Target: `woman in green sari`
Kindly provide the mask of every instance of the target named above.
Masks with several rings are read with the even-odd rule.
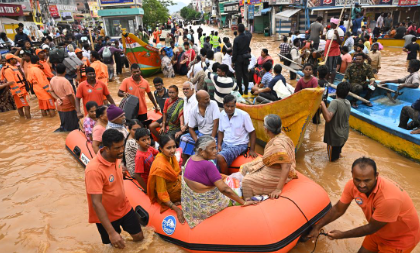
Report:
[[[160,134],[164,133],[174,135],[178,143],[182,132],[181,128],[184,129],[184,123],[183,108],[184,100],[178,97],[178,87],[172,84],[168,89],[169,99],[166,100],[163,111],[163,116],[162,127],[160,130]]]

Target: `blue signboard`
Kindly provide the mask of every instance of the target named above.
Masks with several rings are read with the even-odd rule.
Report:
[[[254,19],[254,5],[248,5],[248,19]]]
[[[100,0],[100,4],[101,6],[104,5],[121,5],[134,4],[134,0]]]

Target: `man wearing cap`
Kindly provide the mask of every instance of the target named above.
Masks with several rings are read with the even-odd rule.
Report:
[[[138,64],[131,64],[131,72],[132,76],[124,79],[119,88],[118,95],[119,97],[123,97],[129,94],[138,97],[139,103],[138,120],[144,123],[147,119],[147,106],[145,96],[146,92],[150,100],[153,104],[157,113],[160,110],[158,106],[150,89],[149,83],[141,75],[141,70]]]
[[[106,129],[115,129],[117,130],[123,134],[125,139],[127,137],[129,133],[126,127],[125,126],[126,120],[124,111],[122,109],[115,105],[110,105],[107,109],[108,124],[107,125]]]
[[[46,75],[42,69],[39,63],[39,57],[34,54],[31,58],[31,65],[28,70],[28,81],[33,85],[33,89],[38,99],[39,107],[41,111],[43,116],[47,116],[48,113],[50,117],[55,117],[55,101],[50,93],[50,83]]]
[[[6,62],[6,66],[1,69],[0,77],[2,80],[6,79],[7,83],[10,87],[10,90],[12,94],[20,116],[29,119],[31,118],[30,109],[29,104],[26,99],[27,93],[25,86],[24,77],[16,65],[20,59],[12,54],[6,54],[5,58],[7,63]]]
[[[344,31],[340,28],[338,27],[339,21],[339,19],[333,18],[332,17],[330,21],[331,27],[332,29],[327,32],[326,37],[327,40],[324,52],[324,54],[325,58],[328,54],[328,58],[326,60],[326,65],[328,69],[331,74],[331,83],[333,83],[335,78],[337,65],[341,59],[341,55],[340,46],[342,44],[344,35]],[[331,45],[330,47],[330,43],[332,43]]]
[[[94,51],[92,51],[91,54],[90,63],[90,67],[92,67],[95,71],[97,79],[102,82],[107,86],[108,86],[108,77],[109,79],[108,69],[107,65],[106,65],[100,61],[100,57],[98,52]]]
[[[81,49],[77,48],[75,51],[76,56],[83,62],[83,64],[80,69],[80,71],[77,71],[77,80],[79,80],[81,82],[86,81],[87,77],[86,78],[86,73],[85,69],[90,66],[90,62],[88,58],[83,55],[83,51]]]
[[[110,95],[108,88],[102,81],[96,79],[95,69],[91,67],[86,67],[86,72],[87,80],[79,84],[76,94],[76,108],[77,114],[79,118],[83,118],[83,114],[81,113],[80,106],[80,100],[83,99],[83,108],[86,116],[87,114],[86,103],[90,101],[94,101],[100,106],[104,104],[104,96],[110,103],[116,105],[113,99]]]
[[[359,3],[355,3],[355,7],[353,8],[351,13],[351,17],[353,20],[357,18],[356,17],[357,15],[362,16],[363,12],[361,7]]]
[[[40,49],[36,49],[36,54],[39,58],[39,63],[42,67],[43,72],[44,72],[47,77],[48,80],[51,80],[52,77],[54,77],[54,75],[52,72],[51,67],[49,63],[46,58],[46,54],[44,50]]]

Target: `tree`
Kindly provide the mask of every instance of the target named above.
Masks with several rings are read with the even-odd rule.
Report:
[[[198,12],[191,8],[187,7],[183,7],[180,12],[181,16],[182,17],[186,20],[192,20],[200,18],[201,14],[202,13]]]
[[[168,19],[169,15],[169,10],[165,7],[172,5],[174,5],[173,4],[172,0],[143,0],[143,4],[142,7],[144,11],[143,20],[143,24],[146,25],[151,25],[153,29],[157,23],[166,23]]]

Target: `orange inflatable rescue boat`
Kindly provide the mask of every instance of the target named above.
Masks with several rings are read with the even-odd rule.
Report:
[[[298,173],[298,178],[291,181],[285,185],[281,197],[274,200],[269,199],[253,206],[242,207],[238,206],[229,207],[205,220],[194,228],[190,228],[187,223],[181,224],[178,220],[175,211],[170,210],[160,213],[160,206],[156,203],[152,204],[149,198],[135,180],[128,178],[124,180],[125,192],[132,206],[140,218],[140,223],[144,226],[154,227],[156,233],[164,240],[179,246],[190,252],[287,252],[295,246],[301,236],[309,231],[311,227],[323,217],[331,207],[330,199],[323,188],[302,174]],[[66,137],[66,147],[75,158],[85,166],[94,156],[92,147],[86,139],[84,133],[78,130],[74,130]],[[246,156],[240,156],[235,161],[230,169],[231,173],[237,171],[240,165],[253,159]]]
[[[190,252],[287,252],[295,246],[302,234],[309,232],[310,228],[324,216],[331,207],[329,197],[322,187],[298,172],[298,178],[291,181],[285,185],[281,198],[273,200],[269,199],[253,206],[242,207],[238,206],[229,207],[205,220],[194,228],[190,228],[187,223],[181,224],[178,220],[175,211],[170,209],[160,214],[160,207],[158,203],[151,204],[149,198],[135,180],[130,179],[124,180],[125,192],[131,204],[140,217],[141,225],[153,227],[156,233],[164,240],[179,246]]]

